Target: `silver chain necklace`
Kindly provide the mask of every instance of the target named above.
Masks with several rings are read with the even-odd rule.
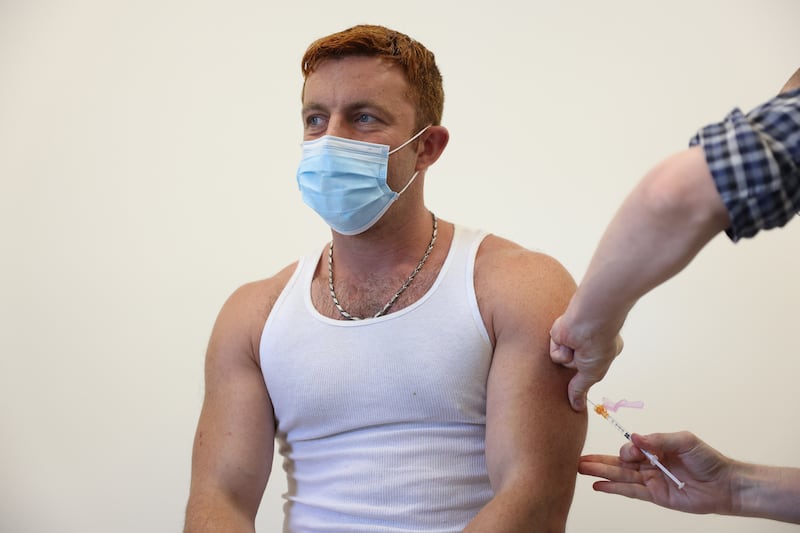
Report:
[[[394,304],[400,296],[410,285],[423,267],[429,256],[435,244],[438,232],[437,217],[432,212],[433,226],[432,238],[422,258],[415,269],[398,290],[391,298],[372,318],[376,318],[385,314]],[[347,312],[340,304],[334,290],[333,279],[333,261],[332,257],[333,249],[333,242],[332,240],[329,247],[328,262],[328,281],[329,291],[333,302],[342,317],[348,320],[362,320],[362,317],[356,317]]]

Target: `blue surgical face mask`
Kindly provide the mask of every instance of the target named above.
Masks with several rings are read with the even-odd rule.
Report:
[[[364,232],[377,222],[388,209],[416,178],[416,171],[400,192],[393,192],[387,184],[388,157],[413,141],[431,126],[427,126],[391,152],[388,146],[327,135],[302,143],[302,157],[297,173],[297,181],[304,203],[316,211],[334,231],[346,235],[354,235]]]

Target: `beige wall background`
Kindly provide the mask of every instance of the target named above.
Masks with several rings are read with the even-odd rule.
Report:
[[[189,485],[191,443],[203,393],[202,370],[205,345],[219,306],[239,284],[270,275],[328,237],[326,226],[302,204],[294,180],[302,128],[299,118],[300,56],[313,39],[358,23],[381,23],[408,33],[435,51],[446,82],[445,122],[453,136],[445,155],[428,174],[428,203],[441,217],[486,229],[557,257],[580,280],[605,224],[636,181],[661,158],[682,148],[700,125],[720,119],[735,106],[748,110],[776,92],[800,63],[800,4],[794,0],[495,2],[319,2],[211,1],[0,0],[0,437],[0,530],[11,532],[179,532]],[[736,245],[717,237],[688,270],[644,298],[627,321],[625,352],[591,396],[645,401],[645,409],[619,412],[619,421],[637,432],[691,429],[728,454],[744,460],[798,466],[796,396],[798,370],[797,315],[800,222]],[[578,480],[569,532],[789,532],[797,527],[760,520],[687,515],[592,491],[590,478]],[[283,473],[277,461],[258,518],[259,531],[280,531]],[[599,417],[591,416],[585,451],[615,454],[623,438]]]

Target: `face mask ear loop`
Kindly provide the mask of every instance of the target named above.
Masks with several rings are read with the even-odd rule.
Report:
[[[393,153],[398,151],[416,139],[426,131],[433,124],[429,124],[405,142],[393,150],[389,151],[388,154],[390,155]],[[411,185],[419,173],[419,171],[416,171],[408,182],[403,188],[402,190],[398,192],[398,197]]]
[[[403,193],[413,182],[419,173],[419,171],[416,171],[411,178],[408,183],[404,186],[402,190],[398,192],[398,197],[403,194]]]
[[[388,152],[389,156],[403,148],[416,139],[432,126],[432,124],[429,124],[405,142],[396,148]]]

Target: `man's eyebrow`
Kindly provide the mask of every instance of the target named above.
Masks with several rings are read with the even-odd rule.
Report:
[[[373,109],[387,115],[391,114],[388,108],[372,100],[362,100],[349,103],[345,108],[348,113],[362,109]],[[322,104],[315,102],[310,102],[303,105],[301,111],[304,114],[309,112],[320,111],[328,112],[328,108]]]
[[[302,106],[301,111],[304,114],[311,111],[324,111],[325,107],[318,103],[310,102],[312,103],[305,104]]]
[[[347,106],[347,109],[353,111],[361,109],[372,109],[388,114],[389,112],[388,108],[374,101],[368,100],[359,101],[353,102]]]

